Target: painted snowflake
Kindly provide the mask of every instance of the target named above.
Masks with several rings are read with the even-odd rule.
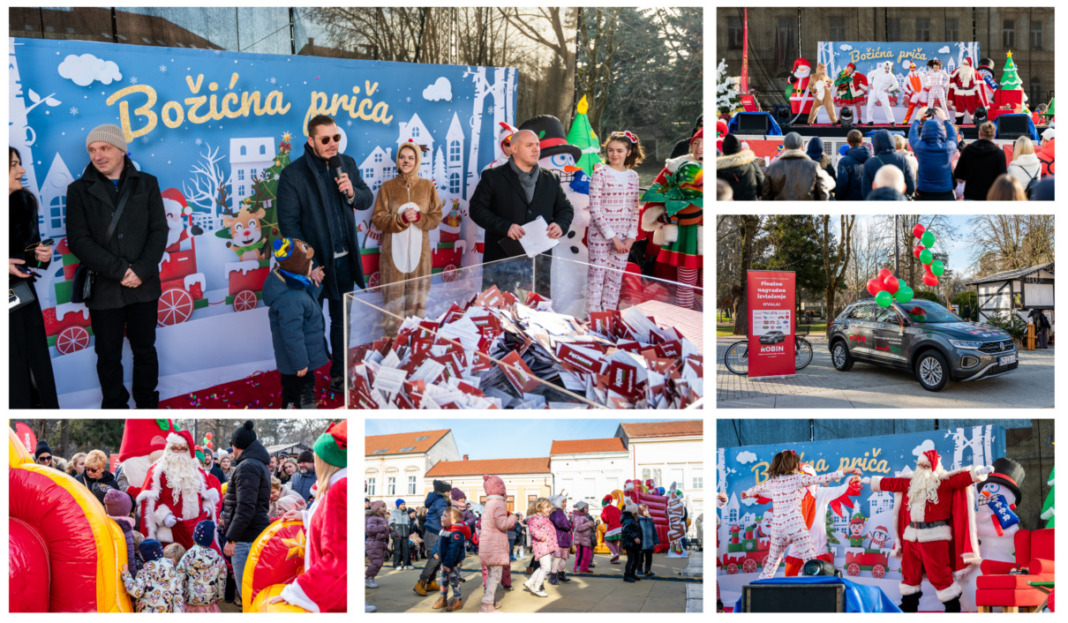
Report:
[[[71,107],[69,110],[70,115],[75,116],[79,115],[79,111],[77,107]]]
[[[167,67],[166,65],[160,65],[159,68],[159,72],[162,73],[166,73],[168,68]]]

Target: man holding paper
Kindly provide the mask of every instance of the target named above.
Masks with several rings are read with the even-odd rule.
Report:
[[[483,262],[491,262],[525,254],[521,241],[528,233],[524,227],[541,218],[545,224],[544,236],[554,240],[559,239],[569,229],[574,213],[556,174],[539,168],[540,138],[531,130],[521,130],[511,137],[512,154],[506,163],[483,172],[469,203],[472,220],[486,231]],[[483,289],[495,285],[502,291],[512,290],[529,271],[514,275],[501,267],[485,267],[483,274]],[[548,293],[548,280],[550,273],[550,256],[544,255],[537,260],[539,289]],[[532,232],[532,237],[541,237],[542,232]]]

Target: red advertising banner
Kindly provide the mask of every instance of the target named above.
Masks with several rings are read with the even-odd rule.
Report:
[[[748,349],[748,378],[795,374],[794,318],[795,300],[795,272],[749,270],[747,274],[747,297],[749,310]]]

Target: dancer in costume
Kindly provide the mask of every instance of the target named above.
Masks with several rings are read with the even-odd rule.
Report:
[[[813,95],[815,99],[815,105],[813,106],[808,118],[808,124],[811,126],[816,119],[819,111],[819,106],[821,106],[826,110],[831,124],[837,124],[837,119],[833,104],[832,83],[826,72],[826,66],[822,63],[817,65],[816,72],[813,74],[809,83],[809,90]]]
[[[904,120],[904,125],[909,125],[912,115],[918,104],[922,107],[927,102],[927,95],[923,79],[917,71],[916,65],[913,61],[908,61],[908,66],[909,72],[906,78],[904,86],[905,98],[908,103],[908,106]]]
[[[602,505],[603,509],[600,516],[601,521],[606,525],[606,531],[604,537],[604,541],[612,555],[610,562],[612,564],[619,564],[620,552],[619,542],[621,529],[621,510],[615,505],[615,501],[611,495],[606,495],[602,500]]]
[[[893,111],[890,105],[889,93],[900,91],[900,87],[892,70],[892,62],[888,61],[883,63],[881,67],[874,72],[870,82],[871,88],[867,102],[867,108],[868,126],[874,125],[874,113],[873,108],[878,100],[890,125],[896,125]]]
[[[843,108],[851,106],[854,111],[855,120],[857,124],[861,123],[860,110],[860,103],[864,101],[868,86],[867,78],[861,73],[856,72],[856,66],[850,62],[840,73],[834,82],[837,92],[837,103]]]
[[[935,58],[928,61],[929,70],[924,79],[924,85],[927,92],[927,103],[928,107],[935,107],[936,105],[942,109],[947,119],[952,119],[947,107],[947,89],[950,85],[950,77],[942,68],[942,64],[939,59]]]
[[[974,123],[974,112],[982,103],[979,93],[981,78],[973,67],[971,58],[966,57],[958,68],[954,71],[950,77],[953,86],[952,97],[954,108],[959,112],[968,114],[970,122]]]
[[[978,92],[981,104],[989,111],[994,101],[994,91],[998,89],[999,84],[994,75],[993,70],[993,61],[987,57],[980,60],[977,70],[979,77]]]

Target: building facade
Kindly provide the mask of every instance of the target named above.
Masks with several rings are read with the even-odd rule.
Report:
[[[630,454],[619,436],[605,439],[571,440],[553,440],[550,452],[552,473],[559,490],[567,492],[572,506],[579,501],[586,501],[595,512],[600,508],[600,501],[606,494],[623,488],[625,480],[632,479]]]
[[[383,500],[391,510],[397,499],[404,499],[412,509],[421,505],[429,488],[428,472],[438,463],[458,460],[459,456],[452,430],[436,430],[365,437],[364,467],[365,475],[365,497],[372,501]]]
[[[630,472],[643,481],[652,479],[656,485],[670,489],[672,482],[683,492],[691,524],[688,531],[691,536],[696,535],[703,517],[704,503],[703,480],[704,473],[703,452],[703,420],[685,420],[681,421],[634,423],[621,423],[615,432],[627,448],[631,464]]]
[[[426,475],[426,487],[424,495],[432,489],[432,480],[442,480],[463,491],[471,504],[479,506],[484,505],[486,497],[483,485],[483,474],[491,474],[501,477],[506,487],[508,508],[509,512],[519,512],[525,515],[530,504],[539,497],[547,497],[555,492],[549,457],[502,459],[471,460],[465,455],[462,460],[438,462]]]

